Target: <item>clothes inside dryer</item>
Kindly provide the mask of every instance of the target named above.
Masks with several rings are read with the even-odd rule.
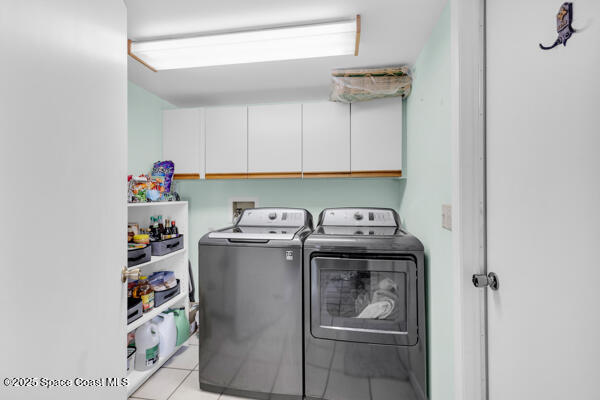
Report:
[[[350,326],[363,325],[361,321],[352,321],[352,319],[385,320],[393,323],[379,327],[385,330],[405,330],[406,322],[406,303],[405,294],[406,278],[404,273],[394,272],[367,271],[321,270],[320,274],[322,306],[321,313],[321,322],[324,326],[333,324],[335,319],[344,326]]]
[[[415,296],[416,292],[416,266],[411,260],[399,259],[367,259],[327,256],[316,256],[311,261],[311,278],[313,290],[311,296],[311,330],[314,336],[333,339],[386,344],[401,344],[409,345],[416,343],[418,326]]]

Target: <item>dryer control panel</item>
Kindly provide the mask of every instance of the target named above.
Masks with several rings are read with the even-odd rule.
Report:
[[[321,215],[320,226],[372,226],[397,227],[397,214],[393,209],[367,208],[337,208],[333,209],[325,209]]]

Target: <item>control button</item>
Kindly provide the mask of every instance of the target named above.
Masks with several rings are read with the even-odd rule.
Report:
[[[272,212],[268,214],[268,218],[271,220],[275,220],[277,218],[277,214],[274,212]]]
[[[362,220],[363,219],[363,215],[361,213],[357,212],[354,215],[354,219],[358,221]]]
[[[282,221],[285,221],[287,218],[287,212],[283,212],[282,215]]]
[[[373,221],[374,219],[374,214],[373,212],[369,212],[369,221]]]
[[[373,235],[376,233],[372,230],[370,230],[369,233],[369,235]]]
[[[359,230],[355,232],[355,235],[364,235],[364,233],[360,230]]]

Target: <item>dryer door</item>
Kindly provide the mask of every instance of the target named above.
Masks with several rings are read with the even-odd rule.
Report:
[[[416,264],[410,259],[370,259],[323,257],[318,256],[311,259],[311,332],[314,337],[347,341],[399,345],[414,345],[418,342],[417,309],[417,275]]]

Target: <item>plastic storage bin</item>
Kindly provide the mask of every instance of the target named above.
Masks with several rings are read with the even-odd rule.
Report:
[[[184,241],[183,235],[180,235],[176,238],[168,239],[157,241],[150,242],[152,248],[151,255],[154,256],[162,256],[178,250],[182,249]]]
[[[155,307],[158,307],[179,294],[180,292],[180,282],[177,278],[177,284],[175,287],[161,291],[154,291],[154,297]]]
[[[128,298],[128,303],[127,322],[128,324],[136,320],[142,316],[143,314],[143,309],[142,300],[138,298],[130,298],[132,297]]]
[[[143,248],[137,249],[128,249],[128,267],[132,267],[149,261],[151,260],[151,255],[152,249],[150,245],[148,245]]]

